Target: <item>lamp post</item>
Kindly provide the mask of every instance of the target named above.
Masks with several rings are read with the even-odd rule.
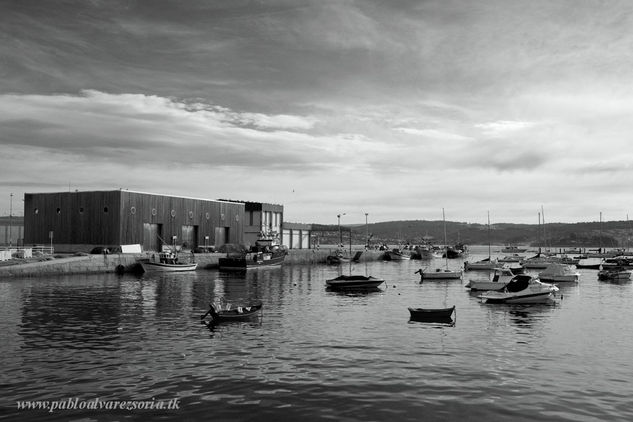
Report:
[[[346,213],[342,213],[337,215],[338,221],[339,239],[339,246],[342,246],[342,234],[340,222],[340,219],[342,215],[346,215]]]

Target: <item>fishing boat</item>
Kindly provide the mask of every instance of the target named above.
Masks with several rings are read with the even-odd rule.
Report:
[[[210,325],[222,322],[233,321],[244,321],[250,319],[262,310],[263,305],[260,303],[248,306],[232,306],[230,303],[223,307],[223,306],[210,303],[209,306],[209,311],[200,317],[202,321],[208,316],[211,318],[205,322]]]
[[[470,279],[469,282],[464,286],[472,291],[479,291],[500,290],[504,288],[515,276],[511,269],[506,267],[502,267],[500,268],[495,268],[491,274],[491,278],[486,280]]]
[[[452,321],[452,316],[455,311],[456,314],[456,310],[455,306],[447,308],[416,308],[408,307],[410,315],[410,319],[415,321],[436,322],[448,322]]]
[[[410,260],[411,259],[411,255],[410,251],[398,248],[395,248],[385,253],[385,258],[386,256],[387,260],[396,261]]]
[[[352,275],[341,275],[335,278],[326,280],[326,287],[335,290],[369,289],[376,288],[386,280],[373,277],[374,276]]]
[[[518,275],[509,282],[503,290],[499,291],[487,291],[478,296],[484,303],[526,304],[541,303],[550,303],[554,301],[555,297],[555,293],[559,291],[558,287],[554,285],[541,282],[537,277],[530,275]]]
[[[162,252],[157,254],[152,254],[150,258],[139,260],[144,272],[182,272],[195,271],[198,264],[192,261],[186,262],[181,261],[176,253],[172,252]]]
[[[574,266],[560,263],[551,263],[546,269],[539,273],[539,279],[544,282],[552,283],[563,282],[579,282],[580,274]]]
[[[284,261],[287,254],[287,249],[283,246],[278,244],[276,236],[270,235],[262,235],[256,241],[255,245],[248,250],[242,249],[228,251],[225,257],[219,258],[218,262],[220,270],[229,271],[244,271],[250,269],[280,266]]]

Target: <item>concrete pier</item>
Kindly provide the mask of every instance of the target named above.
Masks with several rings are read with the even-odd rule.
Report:
[[[144,254],[111,254],[71,256],[46,259],[38,261],[18,261],[9,265],[0,266],[0,278],[21,277],[34,277],[54,275],[99,273],[115,273],[136,272],[140,271],[138,260],[145,258],[152,254],[142,253]],[[325,265],[327,256],[334,254],[335,249],[291,249],[288,254],[283,265]],[[198,270],[213,269],[218,267],[219,258],[224,257],[225,253],[202,253],[193,255],[198,265]],[[363,250],[359,262],[382,260],[385,252],[372,250],[368,251]],[[353,250],[352,255],[357,251]]]

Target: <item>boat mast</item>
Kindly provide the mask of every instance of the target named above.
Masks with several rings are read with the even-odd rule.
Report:
[[[488,212],[488,253],[489,251],[488,259],[490,262],[491,258],[491,250],[490,233],[490,223],[489,210]]]
[[[446,226],[445,217],[445,213],[444,208],[442,208],[443,218],[444,234],[445,254],[445,262],[446,268],[448,271],[448,252],[447,237]]]

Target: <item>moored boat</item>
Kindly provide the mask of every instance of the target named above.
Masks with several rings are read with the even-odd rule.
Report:
[[[153,254],[149,259],[144,259],[139,261],[142,267],[144,272],[182,272],[195,271],[198,264],[195,262],[181,262],[177,254],[170,252],[160,252],[157,256]]]
[[[451,317],[456,310],[455,306],[447,308],[416,308],[408,307],[410,315],[410,319],[415,321],[436,322],[449,322],[453,319]]]
[[[219,258],[218,262],[220,270],[229,271],[244,271],[250,269],[258,268],[279,266],[284,262],[287,252],[285,247],[276,243],[276,239],[272,237],[260,237],[252,248],[247,251],[243,249],[241,250],[227,252],[225,257]]]
[[[520,248],[516,246],[512,245],[507,245],[500,251],[503,253],[509,253],[516,254],[526,252],[527,249],[525,248]]]
[[[504,288],[516,275],[508,268],[504,267],[494,269],[491,275],[491,278],[487,280],[472,279],[464,286],[472,291],[480,291],[499,290]]]
[[[367,289],[376,288],[386,280],[373,277],[374,276],[352,275],[342,275],[335,278],[326,280],[326,287],[331,289],[338,290]]]
[[[529,275],[518,275],[510,281],[502,291],[487,291],[478,296],[484,303],[528,304],[537,303],[550,303],[554,301],[555,297],[555,293],[559,291],[558,287],[554,285],[541,282],[537,277]]]
[[[611,267],[602,269],[598,273],[598,280],[605,281],[625,281],[630,280],[631,276],[631,271],[627,269],[620,267]]]
[[[554,283],[561,282],[578,282],[580,277],[580,273],[576,270],[574,266],[560,263],[551,263],[546,269],[539,273],[539,279],[544,282]]]
[[[425,271],[421,268],[414,273],[416,274],[420,274],[420,282],[423,282],[425,280],[433,280],[458,279],[462,278],[462,270],[449,270],[448,268],[444,269],[438,268],[433,271]]]
[[[464,271],[481,270],[492,270],[500,266],[496,259],[486,258],[479,261],[473,262],[464,261]]]
[[[249,320],[259,312],[260,312],[263,306],[261,302],[250,306],[232,306],[230,303],[223,307],[221,305],[209,304],[210,310],[199,318],[204,321],[207,316],[211,317],[210,320],[206,321],[207,325],[215,324],[220,322],[235,321],[242,321]]]

